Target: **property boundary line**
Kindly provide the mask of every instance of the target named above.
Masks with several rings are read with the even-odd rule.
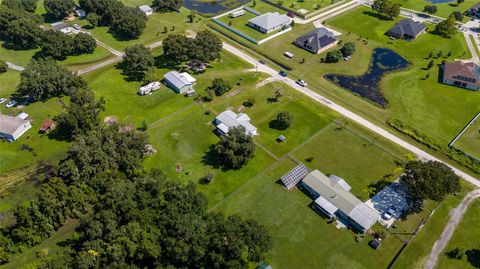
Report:
[[[449,147],[453,147],[452,146],[469,127],[480,117],[480,112],[478,112],[473,118],[473,119],[469,121],[469,123],[465,126],[464,127],[459,134],[457,134],[453,140],[448,144]]]

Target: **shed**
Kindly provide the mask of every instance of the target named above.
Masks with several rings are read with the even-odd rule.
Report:
[[[380,239],[373,239],[375,240],[371,240],[369,243],[369,244],[373,249],[377,249],[381,246],[381,242]]]
[[[138,7],[146,16],[149,16],[153,14],[153,10],[150,6],[146,5],[143,5]]]
[[[45,133],[52,130],[53,129],[55,125],[54,121],[50,119],[46,119],[42,124],[39,130],[40,133]]]
[[[194,85],[196,81],[196,79],[194,78],[189,74],[185,72],[184,73],[180,73],[177,71],[170,71],[164,75],[164,81],[167,86],[171,88],[177,93],[183,94],[190,90],[192,90]]]
[[[80,18],[82,18],[86,17],[86,11],[81,9],[76,9],[75,11],[75,15]]]
[[[280,135],[277,139],[277,141],[282,142],[286,141],[286,137],[284,135]]]

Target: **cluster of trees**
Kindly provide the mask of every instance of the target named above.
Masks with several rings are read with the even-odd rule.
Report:
[[[38,0],[3,0],[1,3],[1,5],[8,7],[10,9],[22,10],[28,12],[32,13],[36,11],[37,5]]]
[[[456,18],[454,13],[451,13],[447,19],[442,21],[435,26],[435,33],[436,33],[441,36],[448,38],[452,36],[456,31]]]
[[[327,52],[326,56],[324,60],[327,63],[335,63],[339,61],[341,59],[345,57],[349,57],[349,56],[353,55],[356,49],[355,43],[351,42],[347,42],[338,50],[336,50]]]
[[[209,91],[213,92],[216,96],[220,96],[229,91],[232,89],[232,86],[225,80],[221,78],[215,78],[214,80],[213,78],[212,84],[208,87],[207,92]]]
[[[79,3],[82,9],[89,13],[87,18],[92,25],[93,26],[109,26],[109,30],[120,38],[129,39],[136,39],[141,35],[146,25],[147,18],[145,14],[136,7],[125,6],[122,2],[115,0],[79,0]]]
[[[62,19],[69,15],[69,14],[73,12],[73,8],[75,7],[75,4],[73,0],[44,0],[43,4],[46,12],[48,16],[54,19]]]
[[[221,164],[225,168],[230,169],[238,169],[247,164],[249,160],[253,158],[255,153],[255,146],[252,135],[247,135],[244,126],[238,126],[230,129],[228,133],[221,136],[220,140],[217,144],[213,145],[213,152],[215,160],[217,164]]]
[[[421,161],[409,161],[406,165],[404,174],[400,178],[401,182],[406,186],[408,192],[409,204],[409,213],[420,212],[423,208],[423,201],[426,199],[437,201],[441,201],[449,194],[453,194],[460,191],[460,177],[455,174],[451,168],[440,162],[434,161],[423,162]]]
[[[0,5],[0,38],[5,41],[5,47],[12,48],[21,50],[25,50],[37,48],[41,39],[41,34],[42,30],[37,26],[41,21],[41,17],[23,10],[24,9],[13,9],[9,8],[5,5]]]
[[[280,112],[277,116],[275,120],[277,129],[284,130],[288,128],[293,124],[294,120],[294,115],[291,113],[286,111],[284,112]]]
[[[44,58],[51,57],[57,60],[65,60],[67,56],[86,54],[92,54],[95,50],[97,45],[95,39],[88,34],[84,33],[78,33],[72,37],[55,30],[48,30],[43,33],[43,40],[40,42],[41,52]]]
[[[154,9],[158,11],[176,11],[180,9],[183,5],[183,0],[153,0],[151,6]],[[193,18],[191,15],[191,19],[193,22]]]
[[[4,73],[7,72],[8,66],[6,62],[0,60],[0,73]]]
[[[214,34],[207,30],[205,30],[198,33],[195,38],[187,38],[186,36],[178,35],[168,35],[163,41],[163,45],[164,55],[171,61],[175,63],[180,63],[188,61],[193,61],[205,63],[208,63],[221,57],[222,41]]]
[[[372,5],[372,10],[381,14],[388,19],[393,19],[399,16],[400,14],[400,5],[391,1],[392,0],[374,0],[373,4]]]
[[[58,63],[51,59],[39,59],[37,60],[32,60],[22,72],[20,76],[20,82],[17,88],[15,95],[19,97],[28,96],[31,100],[36,101],[50,99],[48,98],[67,95],[71,95],[75,90],[79,89],[86,88],[86,83],[84,80],[77,76],[67,69],[59,65]]]
[[[426,5],[423,10],[423,12],[431,14],[433,14],[437,13],[438,9],[436,5]]]
[[[150,50],[146,47],[140,44],[137,44],[132,46],[125,49],[125,53],[122,64],[122,68],[124,69],[125,74],[133,78],[139,79],[143,79],[148,72],[151,72],[155,64],[155,60],[151,54]]]

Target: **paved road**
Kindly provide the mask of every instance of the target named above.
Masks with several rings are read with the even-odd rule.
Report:
[[[425,269],[433,269],[437,262],[439,255],[443,254],[444,249],[450,240],[456,228],[462,219],[467,210],[469,206],[475,199],[480,198],[480,188],[467,194],[458,207],[450,211],[450,220],[448,223],[439,239],[436,242],[433,247],[429,258],[425,266]],[[476,228],[475,226],[471,228]]]
[[[471,60],[476,63],[479,63],[479,54],[478,56],[476,50],[474,46],[477,46],[477,44],[474,44],[470,38],[470,36],[468,33],[464,32],[463,33],[464,37],[466,41],[466,43],[471,53],[472,57],[472,59]]]
[[[425,161],[428,160],[433,160],[443,162],[430,154],[396,136],[379,126],[374,124],[371,122],[347,109],[337,104],[317,93],[311,90],[306,87],[302,87],[293,80],[289,78],[285,78],[280,76],[277,71],[266,65],[259,64],[257,59],[255,59],[243,51],[231,45],[224,43],[223,48],[250,63],[256,66],[258,71],[266,73],[275,78],[284,82],[298,91],[320,103],[363,126],[375,133],[408,150],[418,156],[418,158]],[[477,179],[446,163],[445,164],[452,168],[454,172],[465,180],[478,187],[480,187],[480,181]]]
[[[314,21],[319,20],[324,20],[328,19],[324,17],[329,16],[334,13],[337,15],[342,13],[360,4],[355,1],[349,1],[345,3],[328,10],[324,12],[307,19],[304,19],[296,17],[295,16],[294,20],[296,24],[307,24]]]
[[[14,64],[10,62],[6,62],[6,63],[8,67],[8,68],[13,69],[19,71],[23,71],[25,68]]]

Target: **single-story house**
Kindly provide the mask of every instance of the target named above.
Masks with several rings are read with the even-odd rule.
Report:
[[[29,121],[17,117],[0,114],[0,138],[2,138],[11,141],[17,140],[20,137],[28,130],[32,127]]]
[[[46,133],[54,129],[55,125],[54,121],[50,119],[46,119],[42,124],[39,130],[40,133]]]
[[[82,18],[86,17],[86,11],[81,9],[76,9],[75,12],[74,12],[77,17]]]
[[[318,28],[302,36],[298,37],[295,41],[295,45],[306,50],[317,54],[322,52],[336,45],[338,42],[333,33],[327,29],[322,27],[323,28]]]
[[[61,32],[65,34],[68,34],[72,32],[73,31],[71,26],[64,22],[55,22],[57,23],[52,23],[51,26],[53,29]]]
[[[277,12],[270,12],[263,14],[253,18],[248,21],[248,25],[256,30],[266,34],[277,30],[284,29],[290,27],[291,18],[284,14],[281,15]]]
[[[454,62],[445,63],[443,67],[443,83],[446,84],[458,87],[478,91],[476,90],[480,90],[480,66],[475,63],[471,62],[456,61]]]
[[[145,95],[149,94],[154,91],[156,91],[161,88],[161,84],[159,81],[155,81],[141,87],[140,86],[139,93],[141,95]]]
[[[242,126],[245,128],[245,133],[248,135],[257,135],[257,128],[250,123],[251,119],[245,113],[241,113],[237,114],[230,110],[226,110],[218,115],[215,119],[214,123],[218,131],[222,134],[228,133],[230,129],[235,127]]]
[[[426,26],[419,22],[416,22],[409,18],[407,18],[402,20],[397,23],[391,28],[388,30],[387,35],[394,38],[401,39],[408,39],[412,40],[416,38],[420,35],[426,32]]]
[[[149,16],[153,14],[153,10],[150,6],[146,5],[143,5],[138,7],[146,16]]]
[[[328,177],[319,171],[315,170],[307,175],[301,182],[301,186],[305,191],[311,195],[314,200],[314,206],[319,212],[329,218],[336,218],[356,231],[361,233],[365,233],[369,229],[376,223],[380,216],[379,212],[358,199],[349,191],[351,187],[342,179],[335,176]]]
[[[195,78],[194,78],[189,74],[185,72],[184,73],[180,73],[177,71],[170,71],[164,75],[164,81],[167,86],[171,88],[177,93],[184,94],[184,93],[188,93],[194,91],[193,85],[195,84],[196,80]]]

